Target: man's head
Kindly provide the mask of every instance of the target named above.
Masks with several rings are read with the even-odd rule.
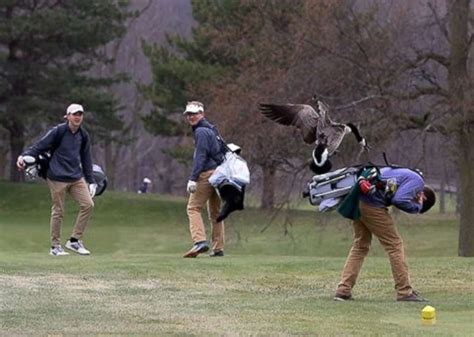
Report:
[[[422,207],[420,213],[424,213],[426,212],[435,204],[436,200],[436,196],[434,191],[431,187],[427,186],[425,186],[422,192],[423,197],[422,198],[423,202]]]
[[[189,124],[193,126],[197,124],[203,117],[204,119],[204,107],[203,103],[196,101],[191,101],[189,102],[188,102],[185,110],[183,113],[185,116]]]
[[[66,110],[66,115],[65,117],[71,126],[75,127],[79,127],[81,124],[83,120],[83,116],[84,110],[82,106],[82,105],[77,104],[73,103],[68,106]]]

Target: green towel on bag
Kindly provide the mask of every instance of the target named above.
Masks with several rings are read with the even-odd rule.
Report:
[[[357,220],[361,217],[359,206],[360,187],[357,182],[352,188],[349,194],[346,196],[337,209],[337,210],[343,217],[348,218],[353,220]]]

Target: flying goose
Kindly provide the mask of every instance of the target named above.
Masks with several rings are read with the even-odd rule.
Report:
[[[352,132],[361,146],[368,150],[367,142],[360,134],[358,129],[354,124],[350,123],[345,124],[333,122],[329,117],[329,107],[321,101],[317,101],[317,111],[312,106],[304,104],[284,104],[280,105],[274,104],[259,104],[259,110],[265,117],[284,125],[291,125],[296,127],[301,131],[304,141],[309,144],[314,143],[316,146],[312,153],[313,160],[310,167],[316,174],[322,174],[330,171],[332,166],[328,158],[334,154],[340,145],[345,135]]]

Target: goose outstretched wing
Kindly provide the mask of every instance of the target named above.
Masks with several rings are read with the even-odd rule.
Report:
[[[286,104],[282,105],[272,104],[260,104],[259,107],[260,112],[266,117],[283,125],[291,125],[297,127],[301,132],[306,143],[314,143],[316,140],[316,134],[318,126],[322,119],[322,116],[309,105],[301,104]]]
[[[344,137],[349,131],[347,126],[343,124],[337,123],[333,123],[325,128],[320,130],[320,134],[324,134],[326,140],[326,144],[329,155],[331,155],[337,150],[341,143]]]
[[[329,106],[327,105],[323,102],[318,100],[317,102],[318,108],[318,114],[321,116],[322,122],[323,123],[327,125],[329,125],[333,123],[329,116]]]

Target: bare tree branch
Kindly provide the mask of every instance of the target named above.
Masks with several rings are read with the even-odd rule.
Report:
[[[450,63],[448,58],[444,56],[433,52],[428,52],[430,53],[418,53],[418,58],[421,60],[432,60],[442,65],[447,68],[448,66],[449,68]]]
[[[413,100],[423,96],[431,95],[440,96],[447,98],[451,97],[450,96],[449,92],[440,87],[416,87],[414,91],[412,92],[406,93],[394,92],[390,92],[389,95],[395,98],[402,100]]]
[[[448,30],[446,26],[446,24],[442,18],[440,18],[437,12],[432,3],[428,3],[428,7],[429,7],[432,13],[436,23],[443,35],[446,39],[449,43],[450,42],[450,38]]]
[[[371,95],[366,97],[365,97],[355,101],[353,101],[347,104],[335,107],[333,109],[337,111],[343,110],[354,107],[367,101],[373,100],[376,99],[383,99],[387,97],[380,95]]]

